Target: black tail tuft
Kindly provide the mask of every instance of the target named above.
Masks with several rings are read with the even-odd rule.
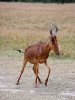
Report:
[[[19,51],[21,54],[21,50],[16,50]]]

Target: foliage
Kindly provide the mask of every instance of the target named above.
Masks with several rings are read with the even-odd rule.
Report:
[[[0,0],[0,1],[7,2],[12,2],[10,1],[15,2],[37,2],[50,3],[70,3],[75,2],[75,0]]]

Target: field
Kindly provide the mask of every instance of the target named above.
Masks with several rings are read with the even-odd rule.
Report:
[[[0,100],[39,100],[37,99],[44,100],[75,100],[75,4],[55,4],[31,3],[15,3],[9,2],[11,3],[6,3],[0,2]],[[43,82],[43,84],[38,84],[38,88],[34,88],[34,84],[35,76],[32,70],[32,64],[28,63],[22,77],[19,85],[17,86],[15,85],[21,70],[23,59],[23,54],[18,53],[16,49],[20,49],[24,52],[25,48],[32,44],[34,44],[38,42],[38,41],[42,41],[44,42],[48,41],[50,36],[49,32],[49,28],[51,24],[53,24],[57,25],[59,30],[57,34],[56,33],[57,37],[60,51],[60,55],[58,58],[53,51],[51,52],[49,57],[48,62],[51,68],[51,73],[47,88],[44,84],[45,79],[47,75],[47,70],[45,66],[44,65],[40,65],[40,70],[39,75]]]
[[[50,35],[49,33],[49,29],[51,24],[56,24],[58,26],[59,30],[57,34],[58,42],[59,43],[60,55],[61,58],[75,58],[75,27],[74,29],[75,23],[75,12],[74,14],[75,8],[75,4],[41,4],[23,3],[0,3],[0,55],[3,56],[11,56],[11,57],[15,55],[15,50],[20,49],[24,50],[26,47],[32,44],[36,43],[41,40],[45,42],[49,40]],[[51,56],[54,56],[54,53],[51,53]]]

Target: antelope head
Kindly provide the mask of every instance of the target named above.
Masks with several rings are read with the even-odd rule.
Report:
[[[50,30],[51,38],[49,43],[49,47],[58,55],[59,55],[59,50],[57,40],[56,34],[58,31],[58,29],[56,25],[53,24],[51,27],[50,25]],[[53,26],[54,25],[54,27],[57,29],[54,31],[52,30]]]

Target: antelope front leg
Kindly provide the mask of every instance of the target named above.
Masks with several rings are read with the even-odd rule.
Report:
[[[38,73],[39,62],[40,61],[36,60],[35,69],[36,78],[35,83],[35,87],[37,87],[37,85]]]
[[[46,66],[48,69],[48,75],[45,81],[45,85],[47,86],[48,81],[51,70],[47,63],[47,60],[44,62]]]
[[[32,71],[33,70],[35,74],[36,76],[36,68],[34,64]],[[40,78],[39,77],[38,75],[38,80],[40,83],[41,85],[42,83],[42,82]],[[38,72],[39,74],[39,71]]]

